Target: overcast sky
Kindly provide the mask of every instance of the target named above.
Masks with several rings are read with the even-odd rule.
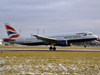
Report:
[[[72,32],[79,31],[90,31],[99,36],[100,38],[100,0],[0,0],[0,38],[3,38],[7,37],[6,29],[5,28],[4,23],[10,23],[11,27],[12,26],[19,32],[20,29],[22,32],[21,34],[24,36],[32,34],[37,34],[37,29],[39,29],[41,35],[42,33],[43,35],[43,30],[45,30],[45,34],[54,33]]]

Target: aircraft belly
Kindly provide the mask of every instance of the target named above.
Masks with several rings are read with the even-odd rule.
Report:
[[[30,43],[20,43],[23,45],[46,45],[46,42],[32,42]]]
[[[88,41],[97,40],[97,38],[83,38],[79,39],[71,39],[67,41],[69,42],[83,42]]]
[[[20,44],[25,45],[45,45],[47,43],[42,41],[42,40],[26,40],[28,41],[20,42]]]

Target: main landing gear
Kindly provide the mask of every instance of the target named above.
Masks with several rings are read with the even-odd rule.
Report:
[[[56,49],[55,45],[54,47],[50,46],[49,49],[55,51]]]

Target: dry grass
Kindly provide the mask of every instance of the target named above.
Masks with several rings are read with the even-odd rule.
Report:
[[[24,51],[26,52],[20,51],[3,51],[3,53],[0,53],[0,74],[3,75],[8,75],[29,74],[27,75],[32,74],[32,75],[39,74],[43,74],[48,75],[46,74],[53,75],[61,74],[72,75],[81,75],[79,74],[86,75],[100,75],[100,53],[96,52],[38,52]]]

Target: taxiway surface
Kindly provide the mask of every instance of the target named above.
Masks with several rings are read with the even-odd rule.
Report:
[[[42,52],[40,51],[47,52],[53,52],[49,50],[45,49],[0,49],[0,51],[37,51]],[[55,52],[100,52],[100,50],[80,50],[82,49],[78,50],[80,49],[76,50],[77,49],[74,50],[70,49],[72,50],[68,49],[70,50],[64,50],[58,49],[60,50],[52,51]]]

